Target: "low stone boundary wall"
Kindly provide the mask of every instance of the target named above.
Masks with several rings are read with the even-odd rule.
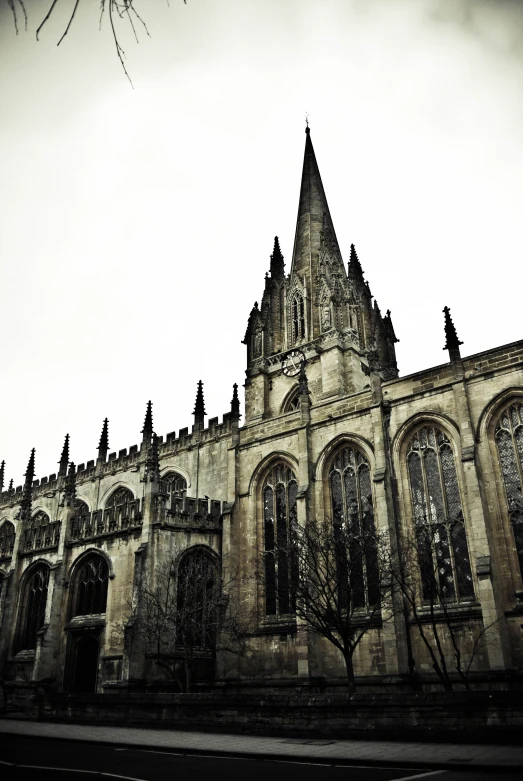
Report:
[[[523,697],[520,691],[460,692],[329,695],[259,694],[142,694],[68,695],[50,692],[36,694],[31,717],[42,720],[90,722],[99,724],[130,725],[211,731],[322,736],[342,738],[367,738],[457,740],[520,743],[523,725]]]

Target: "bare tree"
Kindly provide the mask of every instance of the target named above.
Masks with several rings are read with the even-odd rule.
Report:
[[[140,4],[134,0],[99,0],[100,13],[99,24],[99,29],[102,28],[103,19],[107,14],[109,26],[119,60],[127,77],[129,78],[124,62],[125,54],[118,37],[121,23],[128,23],[137,43],[138,41],[138,29],[142,29],[149,37],[149,32],[146,23],[137,9]],[[26,0],[6,0],[12,14],[16,33],[17,35],[19,30],[19,20],[23,21],[26,31],[28,18],[26,6]],[[45,16],[40,23],[36,31],[36,39],[38,40],[41,31],[60,4],[60,0],[49,0],[50,4]],[[65,29],[57,43],[58,46],[67,35],[76,15],[81,0],[74,0],[70,16]],[[182,0],[186,5],[187,0]]]
[[[385,541],[375,530],[373,519],[369,516],[360,523],[339,523],[310,521],[303,527],[294,525],[289,554],[293,561],[291,565],[290,602],[298,618],[302,620],[313,633],[326,639],[341,652],[345,665],[349,692],[354,692],[356,684],[353,659],[357,647],[368,631],[393,615],[390,604],[390,579],[386,570],[389,559]]]
[[[494,623],[474,629],[466,648],[460,627],[464,621],[460,618],[459,607],[471,599],[474,593],[467,546],[461,519],[457,519],[449,530],[446,523],[429,524],[425,521],[418,522],[412,536],[405,535],[400,538],[398,555],[391,559],[389,566],[392,581],[401,594],[406,605],[408,617],[416,629],[430,657],[433,668],[445,690],[451,691],[456,673],[466,689],[470,689],[469,676],[474,663],[489,643],[489,630]],[[453,541],[452,554],[449,536]]]
[[[127,637],[133,644],[138,643],[145,654],[185,691],[190,691],[193,680],[194,669],[199,660],[208,660],[213,667],[217,652],[224,651],[241,655],[245,652],[247,632],[247,616],[243,615],[234,593],[236,577],[231,577],[226,584],[220,580],[220,569],[218,560],[200,546],[182,555],[179,561],[171,560],[156,568],[154,572],[142,581],[136,605],[125,630]],[[184,673],[180,674],[180,662]]]

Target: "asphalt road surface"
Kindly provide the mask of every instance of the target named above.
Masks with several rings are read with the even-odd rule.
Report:
[[[494,772],[429,770],[425,769],[354,766],[273,760],[269,756],[265,759],[237,758],[209,756],[195,756],[151,749],[126,748],[110,745],[4,735],[0,735],[0,781],[83,781],[108,781],[122,779],[126,781],[367,781],[402,781],[424,779],[431,781],[485,781],[511,776]],[[427,761],[430,761],[430,743],[427,747]],[[205,745],[204,733],[201,744]]]

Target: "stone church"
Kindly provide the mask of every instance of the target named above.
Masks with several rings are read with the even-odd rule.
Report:
[[[35,455],[32,451],[23,486],[3,489],[4,466],[2,461],[0,508],[0,676],[14,688],[49,680],[62,692],[104,692],[166,681],[160,670],[129,641],[133,612],[142,597],[141,584],[167,565],[177,574],[198,556],[222,581],[234,572],[236,595],[250,619],[243,654],[201,653],[207,663],[195,672],[195,684],[245,688],[343,684],[345,672],[340,651],[297,619],[289,595],[289,559],[274,554],[289,544],[292,524],[323,523],[350,517],[358,524],[364,515],[392,545],[415,527],[438,528],[427,555],[444,569],[449,610],[465,653],[480,629],[488,629],[488,641],[473,663],[478,684],[505,687],[523,671],[523,340],[463,358],[448,308],[444,310],[446,362],[405,377],[399,376],[395,353],[396,336],[389,311],[382,315],[363,273],[354,244],[345,267],[332,222],[310,134],[307,127],[295,239],[289,274],[276,237],[261,299],[250,311],[244,339],[247,355],[243,420],[237,386],[233,386],[231,408],[220,419],[206,419],[202,382],[198,383],[193,426],[157,437],[149,402],[139,445],[109,453],[108,422],[104,421],[97,458],[77,465],[69,462],[69,437],[65,442],[57,474],[35,480]],[[367,686],[395,686],[414,672],[429,685],[434,676],[431,660],[407,609],[386,621],[377,616],[354,653],[355,677]]]

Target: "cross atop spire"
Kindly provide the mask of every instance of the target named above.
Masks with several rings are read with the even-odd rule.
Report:
[[[200,379],[198,382],[196,399],[195,402],[195,407],[193,412],[194,416],[194,422],[195,426],[199,426],[203,429],[204,421],[204,417],[206,413],[205,409],[203,391],[203,383]]]
[[[59,463],[59,467],[58,476],[66,476],[69,459],[69,434],[66,434],[64,443]]]
[[[444,327],[445,329],[446,343],[443,349],[447,349],[451,360],[456,358],[460,359],[460,353],[459,346],[464,343],[458,339],[457,333],[451,317],[449,307],[445,306],[443,310],[445,317],[445,323]]]
[[[104,420],[98,448],[98,461],[105,461],[109,447],[108,432],[108,420],[106,417]]]
[[[150,442],[153,432],[152,403],[150,399],[147,404],[146,412],[145,417],[143,428],[141,432],[143,435],[142,442]]]

